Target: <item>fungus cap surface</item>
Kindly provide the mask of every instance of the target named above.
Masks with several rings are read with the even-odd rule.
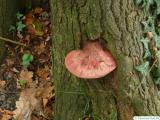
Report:
[[[84,47],[81,51],[81,49],[70,51],[72,52],[68,53],[65,59],[65,65],[66,67],[71,73],[80,78],[85,78],[90,79],[95,78],[99,78],[103,77],[114,70],[116,67],[117,66],[115,61],[113,57],[109,51],[103,49],[99,42],[97,40],[96,42],[88,41],[84,46]]]

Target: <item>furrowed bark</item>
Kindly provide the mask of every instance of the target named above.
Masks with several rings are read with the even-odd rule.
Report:
[[[144,12],[134,5],[133,0],[50,0],[52,16],[53,61],[53,71],[56,95],[55,110],[55,120],[77,120],[85,117],[85,115],[90,115],[101,120],[131,120],[134,115],[160,115],[160,99],[157,87],[154,85],[152,80],[149,75],[144,79],[142,86],[138,87],[142,80],[142,76],[135,71],[134,67],[143,61],[143,47],[140,41],[142,34],[142,30],[141,21],[143,21],[145,17]],[[88,40],[101,39],[105,47],[110,50],[117,61],[118,66],[117,70],[103,78],[91,80],[80,79],[69,73],[65,67],[64,62],[64,58],[69,51],[80,48],[84,42],[84,41],[90,39]]]

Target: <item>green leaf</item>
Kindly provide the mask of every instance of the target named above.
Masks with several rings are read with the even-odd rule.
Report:
[[[143,0],[135,0],[136,5],[140,5],[141,4]]]
[[[36,19],[33,23],[35,29],[41,31],[43,31],[43,26],[41,22],[37,20]]]
[[[154,79],[156,85],[160,85],[160,77],[156,79]]]
[[[157,9],[157,15],[159,15],[160,13],[160,6],[158,6]]]
[[[155,31],[154,24],[154,17],[153,16],[149,16],[147,20],[142,22],[142,23],[144,26],[144,32]]]
[[[12,25],[10,25],[9,30],[9,32],[15,32],[16,31],[16,27]]]
[[[23,61],[28,61],[32,62],[33,60],[33,56],[30,54],[24,54],[22,58]]]
[[[143,57],[145,59],[152,56],[151,55],[151,54],[149,50],[146,50]]]
[[[145,59],[151,56],[151,54],[149,48],[149,44],[148,46],[149,42],[149,39],[148,38],[144,38],[140,40],[143,44],[144,48],[144,52],[145,50],[143,58]]]
[[[24,69],[27,70],[28,66],[29,68],[30,62],[28,61],[23,61],[22,64]]]
[[[149,39],[148,38],[144,38],[140,40],[143,44],[145,49],[149,50],[147,49],[150,49],[148,47]]]
[[[157,15],[159,15],[160,13],[160,0],[155,0],[155,1],[157,8]]]
[[[17,29],[17,31],[22,32],[23,30],[26,26],[26,25],[21,22],[23,21],[20,21],[16,23]]]
[[[23,16],[24,15],[19,12],[17,12],[16,15],[17,19],[20,20],[21,20],[21,19]]]
[[[149,10],[150,6],[154,4],[154,0],[144,0],[142,7],[145,7],[147,9],[145,10]]]
[[[155,78],[156,78],[160,77],[160,66],[158,67],[153,68],[152,72],[152,76]]]
[[[155,46],[158,48],[160,48],[160,36],[156,35],[154,36],[154,40],[156,44]]]
[[[156,53],[156,58],[157,56],[160,60],[160,51],[159,49]]]
[[[25,80],[19,80],[18,82],[21,87],[23,88],[27,85],[27,81]]]
[[[146,75],[147,75],[149,68],[149,62],[147,61],[145,62],[140,65],[135,67],[135,69],[141,73],[141,74]]]
[[[33,59],[33,56],[30,54],[24,54],[22,57],[22,64],[24,69],[27,69],[29,66],[31,61],[32,63]]]

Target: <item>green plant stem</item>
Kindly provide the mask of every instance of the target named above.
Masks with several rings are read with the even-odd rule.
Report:
[[[0,36],[0,40],[12,43],[26,47],[26,45],[22,43],[18,42],[15,41],[7,38],[1,37]]]

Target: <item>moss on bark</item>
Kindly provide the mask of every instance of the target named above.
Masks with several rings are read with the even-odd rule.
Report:
[[[131,120],[134,115],[159,115],[160,109],[159,102],[160,104],[160,99],[158,96],[158,90],[154,85],[150,77],[146,78],[142,86],[140,86],[138,90],[137,87],[143,78],[133,69],[142,60],[143,52],[143,47],[140,41],[142,34],[141,20],[142,22],[145,16],[143,12],[134,5],[133,0],[51,0],[52,19],[53,45],[53,71],[55,86],[56,96],[55,111],[55,120],[77,120],[89,114],[94,117],[94,115],[102,120]],[[90,80],[80,79],[74,76],[67,71],[64,65],[64,58],[69,51],[79,48],[86,39],[101,39],[105,47],[110,50],[117,61],[118,66],[117,70],[103,78],[94,80]]]

